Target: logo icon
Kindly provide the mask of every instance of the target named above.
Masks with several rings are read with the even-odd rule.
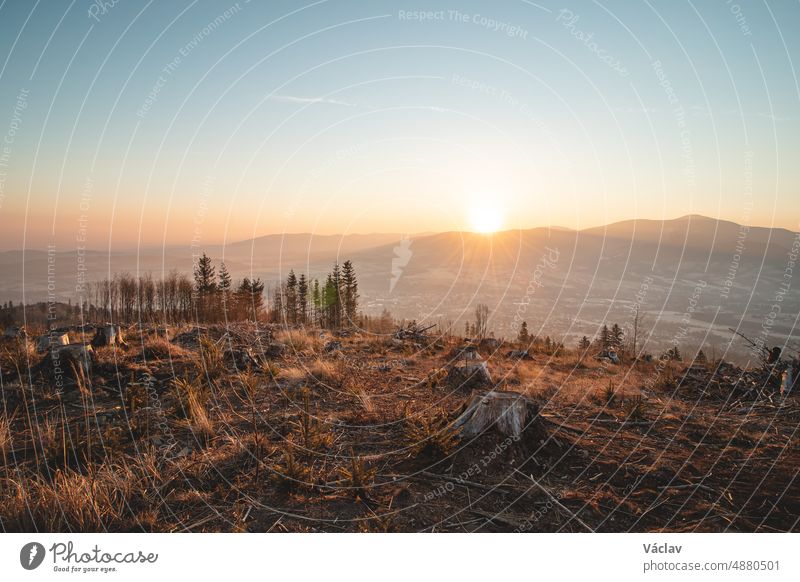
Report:
[[[23,568],[27,570],[33,570],[40,566],[45,557],[45,549],[43,545],[37,542],[30,542],[23,546],[20,552],[20,562]]]

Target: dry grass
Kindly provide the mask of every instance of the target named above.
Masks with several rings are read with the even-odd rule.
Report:
[[[291,386],[296,386],[305,383],[308,376],[307,370],[297,367],[291,367],[287,368],[283,368],[278,372],[277,377]]]
[[[209,391],[197,382],[186,379],[174,379],[173,384],[182,409],[189,423],[193,433],[201,438],[204,442],[214,435],[214,427],[209,417],[207,406],[209,399]]]
[[[200,367],[209,378],[213,379],[218,377],[225,372],[224,361],[224,353],[222,348],[212,339],[204,335],[200,335],[199,338],[200,343],[199,358]]]
[[[784,531],[793,525],[800,497],[788,487],[798,462],[797,451],[785,447],[784,435],[796,424],[797,407],[783,407],[780,414],[762,402],[745,416],[710,402],[652,393],[656,381],[682,371],[679,364],[602,365],[588,358],[580,368],[572,352],[519,363],[501,356],[488,361],[498,388],[532,395],[542,407],[534,432],[510,449],[496,438],[460,440],[449,427],[469,397],[437,383],[447,356],[419,351],[405,358],[406,347],[389,341],[383,356],[383,340],[357,336],[341,338],[345,357],[284,350],[269,363],[282,366],[276,376],[257,364],[242,371],[208,345],[180,348],[155,338],[146,342],[172,357],[147,360],[147,380],[134,341],[127,350],[106,349],[89,382],[55,397],[43,377],[21,390],[11,378],[0,417],[0,452],[14,451],[14,471],[0,471],[0,529],[15,531],[115,531],[187,529],[193,531],[331,531],[510,530],[542,508],[542,496],[530,494],[530,478],[518,470],[529,454],[539,462],[527,465],[542,486],[564,494],[558,499],[582,520],[605,531],[650,531],[685,527],[673,519],[678,512],[689,528],[700,519],[705,530],[750,531],[763,519],[764,527]],[[575,530],[566,512],[553,509],[538,518],[536,531]],[[676,489],[665,496],[659,486],[681,473],[678,482],[695,482],[704,475],[703,486],[731,491],[723,500],[704,489]],[[697,448],[698,442],[725,452],[735,462],[720,464]],[[753,492],[775,499],[775,508],[747,502]],[[2,355],[3,372],[14,369],[9,352]],[[734,474],[744,462],[757,464],[746,474]],[[249,341],[234,338],[234,349],[247,349]],[[453,480],[474,465],[478,467],[458,483]],[[450,520],[456,510],[466,510],[461,522]],[[209,327],[209,335],[217,338],[222,328]],[[757,476],[776,469],[766,483]],[[218,377],[206,376],[206,368],[217,369]],[[32,355],[35,366],[44,356]]]
[[[292,330],[282,330],[277,333],[275,337],[277,341],[286,344],[291,352],[310,353],[318,353],[321,349],[323,344],[317,333],[312,331]]]
[[[12,420],[7,417],[5,413],[0,416],[0,453],[3,459],[3,466],[8,467],[7,455],[11,448],[13,440],[12,441],[11,424]]]
[[[163,337],[154,336],[146,338],[140,355],[147,361],[152,360],[158,360],[162,361],[176,359],[181,359],[189,356],[190,352],[178,345],[172,343]]]
[[[348,392],[352,394],[363,410],[367,413],[371,413],[375,412],[375,407],[371,394],[370,396],[364,387],[356,385],[354,386],[348,387]]]
[[[70,469],[56,470],[51,480],[39,475],[31,475],[22,482],[10,478],[7,486],[0,495],[0,514],[4,516],[4,526],[7,531],[95,532],[109,530],[128,530],[142,524],[131,512],[130,507],[146,497],[148,489],[148,478],[144,474],[143,465],[102,463],[85,474]]]
[[[344,375],[340,365],[335,363],[323,360],[318,358],[308,367],[308,378],[318,383],[326,385],[329,387],[337,388],[341,387]]]

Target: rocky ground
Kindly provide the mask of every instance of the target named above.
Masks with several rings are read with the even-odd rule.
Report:
[[[784,399],[762,375],[718,363],[645,362],[612,364],[566,350],[559,354],[507,355],[523,346],[485,344],[467,356],[461,339],[405,335],[402,339],[355,334],[346,337],[236,325],[124,331],[125,344],[94,347],[85,364],[63,357],[60,377],[50,352],[37,353],[33,343],[7,338],[0,348],[2,407],[0,414],[0,527],[6,531],[570,531],[798,531],[799,527],[800,409],[797,393]],[[492,392],[519,395],[532,413],[518,434],[494,427],[469,436],[456,423],[474,396]],[[452,372],[452,368],[479,362],[490,377]],[[71,330],[70,345],[92,338]]]

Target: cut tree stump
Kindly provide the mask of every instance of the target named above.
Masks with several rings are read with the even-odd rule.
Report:
[[[9,326],[5,327],[3,336],[8,339],[12,339],[23,338],[25,335],[24,330],[18,326],[14,325]]]
[[[64,346],[69,344],[69,337],[67,333],[50,333],[39,337],[37,341],[37,352],[43,353],[54,347]]]
[[[91,345],[96,348],[97,347],[117,345],[125,346],[126,344],[122,335],[120,326],[112,324],[106,324],[97,328],[95,335],[91,342]]]
[[[502,342],[495,338],[484,338],[479,341],[478,345],[479,349],[489,352],[494,352],[502,346]]]
[[[73,388],[78,385],[79,377],[88,384],[94,360],[94,353],[90,344],[71,344],[61,346],[55,346],[50,350],[49,354],[31,369],[32,374],[42,379],[53,387],[59,392],[67,388]]]
[[[327,353],[337,351],[342,349],[342,345],[341,341],[330,341],[326,343],[323,349]]]
[[[478,360],[471,360],[459,362],[450,368],[447,374],[446,382],[450,387],[466,390],[482,387],[491,386],[492,381],[487,362]]]
[[[490,431],[496,431],[504,435],[519,439],[527,427],[538,414],[539,409],[536,403],[518,393],[499,391],[491,391],[485,394],[473,396],[464,412],[453,422],[453,427],[463,437],[474,437]]]
[[[94,351],[91,345],[87,344],[73,344],[52,348],[50,357],[54,365],[60,365],[61,368],[69,373],[73,368],[77,371],[82,371],[85,378],[90,378],[94,356]]]

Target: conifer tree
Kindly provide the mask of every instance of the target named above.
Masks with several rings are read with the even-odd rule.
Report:
[[[518,335],[517,341],[521,343],[526,345],[530,343],[530,335],[528,329],[527,322],[523,321],[519,330]]]
[[[252,318],[257,321],[263,309],[263,299],[264,283],[258,278],[251,280],[245,277],[241,282],[235,293],[236,303],[244,317],[248,319]]]
[[[611,327],[609,341],[610,339],[610,345],[618,350],[622,348],[623,344],[624,337],[624,333],[618,324],[614,323]]]
[[[293,270],[290,270],[287,278],[285,290],[284,304],[287,322],[292,325],[296,324],[298,319],[297,290],[297,278]]]
[[[218,287],[220,300],[223,311],[227,314],[227,312],[230,307],[230,299],[232,283],[231,277],[223,261],[220,265],[218,276]]]
[[[611,335],[608,327],[605,323],[601,329],[601,331],[598,340],[601,350],[605,351],[610,347]]]
[[[216,292],[215,269],[210,258],[204,252],[195,265],[193,276],[194,275],[195,288],[198,316],[204,320],[209,317],[213,309],[213,300]]]
[[[321,315],[322,300],[321,295],[319,280],[315,278],[313,282],[312,301],[313,311],[312,316],[314,321],[317,325],[322,326],[322,323],[320,319]]]
[[[342,310],[348,326],[353,326],[356,322],[358,307],[358,284],[354,268],[351,261],[348,260],[343,263],[341,277],[342,301]]]
[[[305,274],[301,273],[301,274],[298,280],[297,294],[298,314],[298,322],[305,326],[308,322],[308,294],[309,288],[307,279]]]

